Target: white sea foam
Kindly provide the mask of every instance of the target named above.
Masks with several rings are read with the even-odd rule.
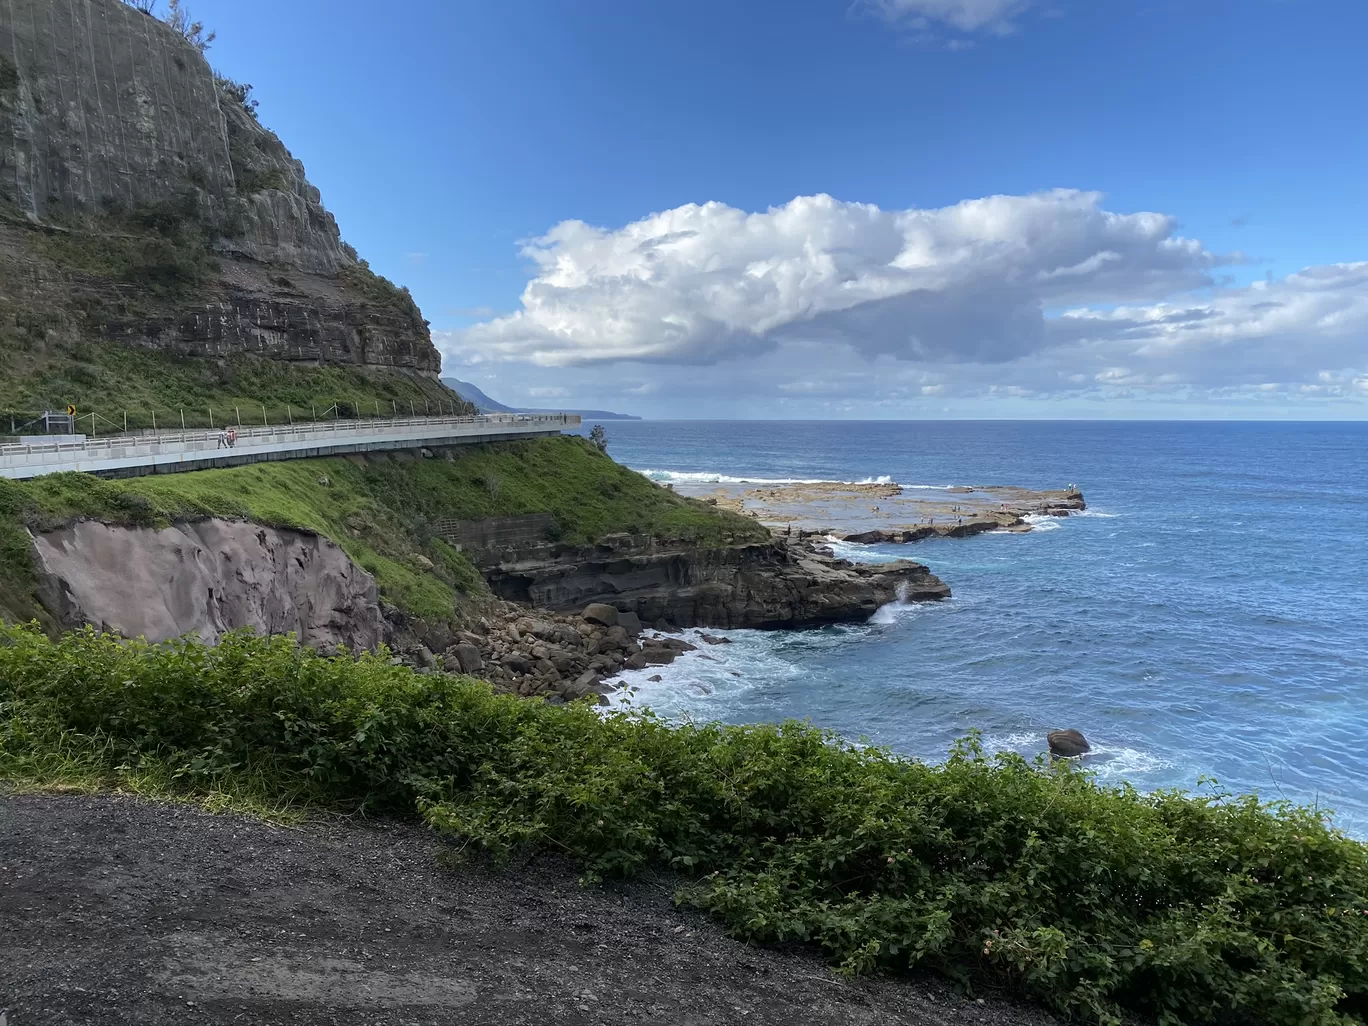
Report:
[[[796,485],[894,485],[905,490],[948,490],[952,485],[909,484],[894,482],[891,475],[870,476],[857,480],[822,478],[772,478],[756,476],[742,476],[710,471],[682,471],[654,468],[641,468],[638,472],[655,481],[663,483],[696,484]]]
[[[1150,752],[1122,744],[1110,745],[1093,738],[1091,752],[1076,761],[1082,768],[1092,771],[1101,779],[1130,779],[1172,768],[1170,762]],[[984,736],[983,743],[986,752],[1015,752],[1029,758],[1048,751],[1044,730],[1038,731],[1023,731]]]
[[[1121,515],[1120,514],[1101,511],[1089,508],[1072,513],[1072,516],[1080,517],[1115,518]]]
[[[855,563],[877,564],[894,562],[908,557],[902,554],[879,550],[873,545],[844,541],[829,535],[826,538],[826,544],[837,558],[845,559]]]
[[[1058,530],[1061,526],[1059,518],[1049,516],[1040,514],[1029,514],[1023,518],[1025,522],[1032,525],[1034,531],[1039,532]]]
[[[711,483],[719,484],[789,485],[829,483],[823,479],[773,478],[728,475],[718,472],[691,472],[646,468],[638,472],[653,480],[664,483],[707,484]]]
[[[626,671],[613,681],[619,688],[608,696],[607,711],[648,708],[669,720],[709,720],[723,717],[734,703],[758,684],[794,677],[800,672],[799,665],[776,655],[773,632],[709,629],[707,634],[729,638],[730,644],[713,645],[702,640],[700,630],[685,630],[680,636],[697,646],[696,650],[684,653],[671,664]],[[654,676],[661,676],[659,681],[649,680]]]

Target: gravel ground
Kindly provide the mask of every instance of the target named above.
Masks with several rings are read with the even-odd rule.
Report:
[[[967,999],[935,982],[879,979],[845,982],[806,952],[751,948],[727,938],[707,918],[672,907],[668,880],[582,889],[570,868],[547,860],[504,874],[476,867],[443,868],[440,842],[416,826],[326,821],[288,829],[241,817],[117,796],[33,795],[0,797],[0,1009],[12,1026],[43,1024],[248,1023],[502,1026],[506,1024],[784,1024],[1051,1026],[1054,1020],[1033,1008]]]

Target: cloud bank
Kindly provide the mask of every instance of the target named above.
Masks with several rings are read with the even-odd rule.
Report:
[[[566,220],[522,247],[532,271],[517,311],[438,338],[451,360],[462,365],[518,362],[561,388],[578,373],[601,378],[603,364],[619,367],[626,394],[645,394],[655,382],[711,379],[788,399],[851,395],[915,398],[1161,393],[1180,396],[1248,391],[1314,397],[1360,397],[1368,392],[1368,262],[1307,268],[1280,280],[1235,289],[1216,272],[1242,258],[1212,253],[1200,241],[1182,236],[1171,214],[1109,212],[1096,192],[1055,190],[1024,196],[994,196],[934,209],[887,210],[822,195],[799,197],[763,212],[746,212],[717,202],[680,206],[614,229]]]

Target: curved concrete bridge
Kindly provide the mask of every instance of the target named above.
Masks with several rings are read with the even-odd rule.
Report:
[[[339,455],[362,452],[459,445],[554,435],[581,423],[578,414],[496,414],[484,416],[425,417],[314,422],[299,425],[239,428],[235,447],[222,449],[218,430],[171,431],[37,443],[0,445],[0,477],[24,479],[57,472],[74,471],[114,477],[197,470],[287,459]]]

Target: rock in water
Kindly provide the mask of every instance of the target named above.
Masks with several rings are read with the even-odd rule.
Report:
[[[1082,733],[1074,729],[1050,731],[1047,735],[1047,741],[1051,754],[1058,757],[1070,758],[1081,756],[1091,751],[1091,746]]]

